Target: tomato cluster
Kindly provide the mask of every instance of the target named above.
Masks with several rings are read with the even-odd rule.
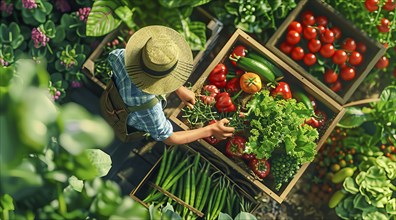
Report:
[[[378,24],[376,24],[377,30],[381,33],[385,34],[391,32],[391,25],[392,25],[388,18],[387,19],[386,14],[380,13],[380,11],[378,11],[376,17],[380,19]],[[379,0],[365,0],[365,8],[370,12],[374,12],[380,9],[379,4]],[[382,6],[382,10],[386,12],[386,11],[390,12],[396,9],[396,4],[395,0],[386,0],[386,1]],[[384,56],[380,58],[380,59],[375,66],[378,69],[384,69],[388,67],[389,65],[389,61],[388,57]],[[389,44],[385,41],[384,45],[387,49]]]
[[[299,16],[299,20],[292,21],[287,28],[284,41],[280,43],[279,47],[282,52],[289,55],[292,59],[298,62],[310,70],[314,65],[326,67],[323,73],[322,80],[335,92],[339,92],[342,88],[342,81],[346,82],[352,80],[357,76],[356,67],[362,64],[363,60],[363,56],[367,49],[366,45],[362,42],[357,42],[353,37],[346,37],[342,38],[343,33],[340,28],[331,24],[326,16],[315,16],[312,11],[306,10]]]

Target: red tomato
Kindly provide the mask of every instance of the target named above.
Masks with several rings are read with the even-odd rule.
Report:
[[[231,53],[231,56],[236,57],[236,56],[245,57],[247,53],[247,48],[245,46],[241,45],[237,45],[233,50]],[[236,63],[235,61],[231,61],[232,65],[236,67]]]
[[[315,27],[307,26],[309,27],[304,28],[303,33],[303,37],[308,40],[316,38],[317,34],[317,29],[313,28]]]
[[[317,16],[315,19],[317,25],[327,26],[328,21],[327,17],[323,16]]]
[[[297,21],[293,21],[289,24],[288,28],[288,32],[289,31],[293,30],[298,32],[299,33],[303,32],[302,31],[302,27],[301,23],[300,23]]]
[[[362,53],[362,54],[366,52],[367,48],[367,47],[364,43],[360,42],[358,42],[357,45],[357,49],[356,50],[361,53]]]
[[[312,12],[305,12],[307,13],[303,13],[302,16],[302,23],[307,26],[314,25],[315,23],[315,18]]]
[[[340,81],[338,79],[337,81],[330,85],[330,89],[335,92],[337,92],[341,90],[342,89],[342,85]]]
[[[300,40],[301,39],[300,35],[297,31],[293,30],[292,30],[288,32],[286,38],[286,42],[292,45],[293,45],[297,44]]]
[[[311,66],[315,64],[317,60],[316,56],[314,56],[316,55],[312,53],[309,53],[305,54],[305,55],[303,59],[304,64],[308,66]]]
[[[319,51],[321,47],[321,41],[317,39],[313,39],[309,40],[308,44],[308,48],[311,53],[315,53]]]
[[[320,51],[320,53],[323,57],[328,58],[332,57],[334,55],[335,51],[333,44],[326,44],[321,47],[319,53]]]
[[[289,44],[285,41],[280,44],[280,49],[283,53],[288,54],[290,54],[291,50],[292,52],[293,46]]]
[[[372,12],[378,9],[378,5],[379,1],[377,0],[366,0],[365,2],[365,6],[368,11],[371,12]]]
[[[336,82],[338,78],[338,74],[333,70],[331,69],[330,69],[326,70],[326,71],[323,77],[324,77],[324,81],[327,83],[332,84],[330,83],[334,83]]]
[[[345,63],[348,57],[347,53],[343,50],[337,50],[332,57],[332,60],[334,64],[341,64]]]
[[[388,11],[392,11],[396,8],[396,4],[394,0],[386,0],[388,1],[384,4],[386,5],[383,5],[383,9]]]
[[[379,69],[383,69],[387,67],[388,67],[389,63],[389,61],[387,57],[385,56],[384,56],[380,58],[376,64],[375,67]]]
[[[303,48],[302,48],[298,46],[296,47],[294,47],[291,52],[291,55],[292,59],[296,60],[297,61],[302,60],[304,57],[304,52]]]
[[[327,30],[325,26],[321,25],[318,25],[317,27],[319,34],[322,34]]]
[[[334,38],[337,39],[341,38],[342,33],[340,29],[338,27],[334,26],[331,28],[330,29],[334,34]]]
[[[349,57],[349,63],[352,65],[357,66],[357,65],[361,64],[363,58],[361,54],[360,53],[356,51],[352,51],[352,52]]]
[[[320,38],[323,43],[332,43],[334,42],[335,38],[334,32],[331,30],[326,30],[325,32],[320,35]]]
[[[355,78],[356,73],[354,68],[352,67],[347,66],[347,67],[342,68],[340,74],[340,76],[343,80],[348,81],[349,81]]]
[[[356,50],[357,45],[356,44],[355,40],[351,38],[347,38],[343,41],[342,45],[342,49],[343,49],[347,51],[352,51]]]
[[[386,33],[390,31],[390,21],[388,19],[384,18],[382,18],[380,23],[381,24],[377,26],[377,28],[380,32],[385,33]]]

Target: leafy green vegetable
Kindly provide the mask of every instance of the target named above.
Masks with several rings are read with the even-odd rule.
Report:
[[[224,23],[226,27],[233,28],[239,28],[247,32],[257,34],[258,37],[265,41],[269,34],[277,28],[277,22],[281,22],[281,20],[287,16],[289,11],[296,7],[296,0],[252,0],[248,1],[242,0],[229,0],[227,1],[214,1],[210,5],[209,9]]]
[[[360,173],[358,173],[354,178],[350,177],[346,178],[343,184],[343,188],[348,194],[346,198],[336,207],[336,212],[338,216],[344,219],[353,219],[357,218],[368,219],[390,219],[392,215],[396,214],[395,209],[396,205],[394,192],[396,187],[393,183],[396,178],[395,174],[396,162],[384,156],[379,156],[379,157],[365,161],[359,166]]]
[[[246,153],[253,153],[259,158],[270,158],[273,151],[279,148],[284,147],[286,153],[297,156],[300,163],[312,161],[316,153],[315,148],[316,144],[315,141],[318,137],[318,131],[310,126],[303,126],[305,119],[310,117],[311,113],[303,103],[297,103],[295,99],[283,100],[285,99],[276,100],[271,96],[268,90],[263,90],[255,95],[247,104],[248,112],[247,117],[250,122],[251,129],[249,139],[246,145]]]

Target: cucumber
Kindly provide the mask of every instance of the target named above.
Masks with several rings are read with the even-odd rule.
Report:
[[[340,191],[335,192],[330,199],[328,204],[329,206],[329,208],[334,208],[343,200],[346,195],[347,194],[342,191],[342,190],[338,190]]]
[[[260,62],[256,60],[246,57],[240,57],[237,61],[236,63],[237,67],[249,72],[253,72],[257,74],[261,77],[263,81],[268,82],[275,82],[275,76],[273,72],[267,66]]]
[[[307,108],[313,111],[314,111],[314,108],[311,101],[308,96],[304,94],[304,93],[300,91],[297,91],[293,93],[293,98],[294,98],[299,102],[303,103]]]
[[[343,182],[347,177],[352,177],[356,169],[356,167],[346,167],[340,170],[336,173],[334,175],[331,180],[335,184]]]
[[[253,59],[262,63],[268,67],[274,74],[276,78],[279,78],[284,76],[283,72],[277,67],[272,63],[264,57],[258,54],[253,52],[249,52],[246,57]]]

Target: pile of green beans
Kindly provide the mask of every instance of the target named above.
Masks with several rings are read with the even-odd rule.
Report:
[[[220,212],[226,213],[231,216],[235,216],[242,211],[251,212],[252,202],[245,199],[235,191],[235,185],[225,176],[208,162],[202,159],[200,153],[184,152],[177,147],[174,147],[169,150],[165,149],[159,169],[158,174],[154,183],[204,214],[204,218],[209,220],[218,218]],[[185,206],[176,202],[171,198],[166,196],[154,188],[143,201],[149,204],[154,204],[157,206],[165,205],[167,203],[171,204],[176,212],[184,219],[195,219],[199,218],[196,214]]]

